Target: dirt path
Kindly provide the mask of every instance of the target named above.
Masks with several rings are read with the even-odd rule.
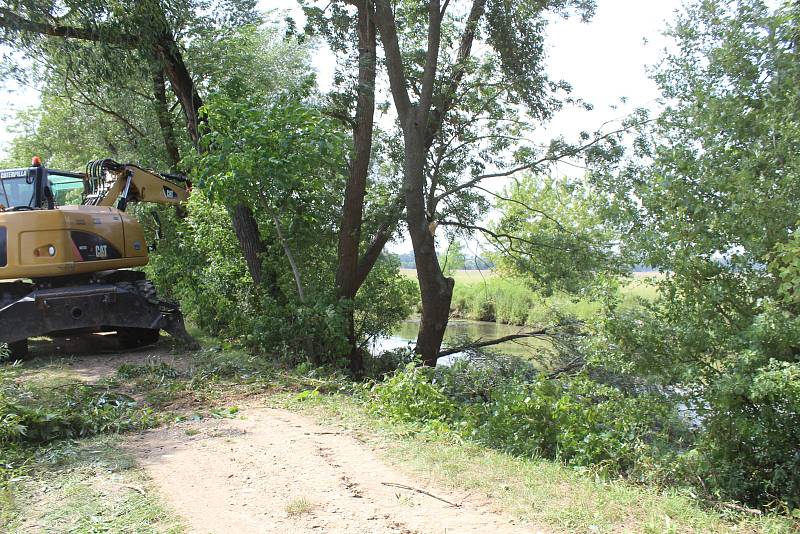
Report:
[[[423,480],[413,479],[383,462],[374,450],[342,429],[321,426],[305,417],[289,411],[265,407],[262,400],[253,399],[232,418],[186,422],[130,436],[125,446],[152,480],[159,492],[177,513],[182,516],[192,533],[282,533],[379,534],[534,533],[535,529],[519,525],[493,510],[492,503],[481,496],[456,494],[433,487]],[[157,347],[151,350],[113,355],[94,355],[85,351],[71,362],[69,372],[88,382],[113,374],[121,363],[141,363],[148,358],[162,359],[180,368],[187,363]],[[405,487],[423,490],[433,495],[426,495]],[[434,497],[458,504],[453,506]]]
[[[193,533],[396,533],[400,534],[459,533],[516,533],[535,531],[513,525],[509,520],[493,512],[489,503],[430,487],[423,481],[411,479],[383,463],[369,447],[337,429],[322,427],[302,416],[282,410],[251,406],[240,411],[242,418],[213,420],[158,429],[132,438],[129,443],[130,450],[174,508],[186,518]],[[430,496],[383,483],[397,484],[423,490],[460,506],[455,507]]]

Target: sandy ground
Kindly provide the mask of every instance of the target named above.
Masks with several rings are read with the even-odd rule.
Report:
[[[457,533],[502,533],[533,532],[494,512],[490,502],[474,497],[449,493],[408,477],[382,462],[369,447],[337,429],[320,426],[300,415],[282,410],[249,405],[241,410],[235,419],[210,420],[189,425],[182,424],[145,433],[129,440],[128,448],[175,509],[185,517],[193,533],[396,533],[400,534]]]
[[[494,510],[493,503],[483,496],[448,492],[405,474],[381,460],[377,452],[342,429],[322,426],[296,413],[264,406],[264,402],[254,398],[239,405],[240,411],[230,418],[185,422],[129,436],[125,446],[152,480],[153,484],[166,501],[184,520],[192,533],[327,533],[380,534],[532,533],[540,530],[517,523]],[[117,353],[102,339],[95,339],[87,346],[69,348],[75,356],[70,363],[70,373],[90,382],[113,374],[121,363],[141,363],[150,358],[160,359],[177,367],[186,366],[184,362],[161,347]]]

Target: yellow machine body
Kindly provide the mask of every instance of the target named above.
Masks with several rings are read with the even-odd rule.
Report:
[[[0,169],[0,319],[0,342],[6,343],[13,358],[26,357],[29,337],[115,331],[123,347],[134,347],[157,342],[161,329],[196,347],[196,343],[185,331],[182,314],[176,304],[158,298],[154,286],[141,271],[128,269],[146,265],[149,259],[141,223],[124,211],[130,202],[150,202],[177,206],[188,198],[191,184],[185,177],[146,171],[134,165],[105,160],[90,162],[84,174],[42,167],[37,157],[31,168]]]
[[[125,212],[112,207],[75,205],[59,207],[51,210],[8,211],[0,213],[0,233],[5,232],[6,252],[5,265],[0,267],[0,279],[43,278],[80,274],[146,265],[148,260],[147,249],[141,225]]]

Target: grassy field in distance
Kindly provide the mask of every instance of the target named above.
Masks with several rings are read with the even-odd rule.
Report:
[[[574,316],[580,319],[587,319],[600,309],[599,303],[564,294],[558,294],[548,297],[543,297],[519,280],[503,277],[491,270],[458,270],[451,274],[456,281],[451,308],[451,316],[455,318],[495,322],[516,325],[536,325],[544,322],[555,313]],[[664,276],[656,272],[640,272],[634,274],[631,280],[621,288],[624,305],[633,305],[638,299],[651,300],[656,298],[658,291],[654,281]],[[412,269],[401,269],[401,274],[416,280],[416,271]]]

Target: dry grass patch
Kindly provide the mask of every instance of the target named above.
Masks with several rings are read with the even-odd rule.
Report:
[[[286,505],[285,510],[289,516],[300,516],[312,512],[317,506],[309,499],[301,496],[293,499]]]

